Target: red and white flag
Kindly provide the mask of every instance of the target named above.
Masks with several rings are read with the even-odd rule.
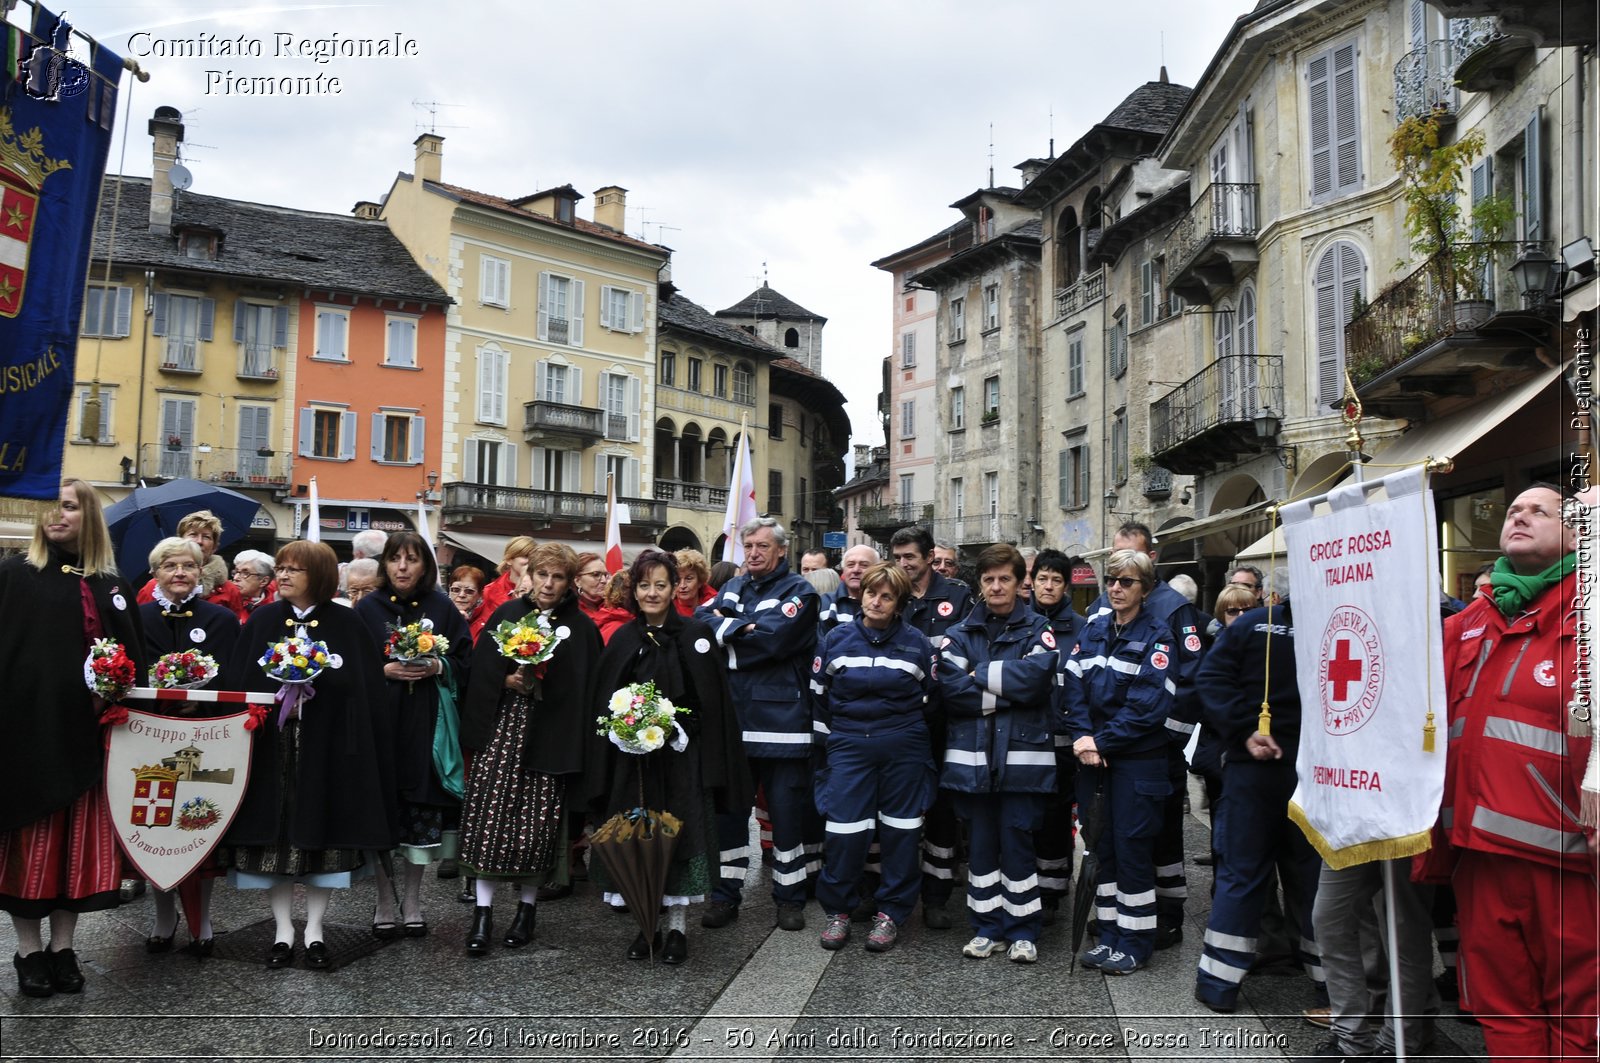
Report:
[[[723,528],[725,537],[722,559],[741,566],[745,560],[739,530],[743,525],[759,516],[756,502],[753,471],[747,430],[740,433],[736,459],[728,490],[727,508]]]
[[[605,541],[604,558],[608,573],[615,574],[623,570],[625,563],[621,542],[620,524],[626,522],[627,514],[619,512],[619,506],[616,499],[614,475],[607,474],[607,521]]]
[[[321,535],[320,514],[320,509],[318,493],[317,479],[314,475],[310,477],[309,488],[309,513],[303,540],[310,542],[320,542]]]

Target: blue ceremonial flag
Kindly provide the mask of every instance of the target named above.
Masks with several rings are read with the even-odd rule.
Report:
[[[58,498],[67,421],[72,399],[76,346],[98,197],[111,138],[112,110],[123,65],[121,57],[95,44],[88,66],[69,55],[70,27],[51,12],[35,4],[28,80],[0,84],[0,495],[39,499]]]

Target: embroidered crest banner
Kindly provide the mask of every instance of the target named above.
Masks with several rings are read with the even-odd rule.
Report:
[[[1423,466],[1376,480],[1340,486],[1323,498],[1294,503],[1281,508],[1295,618],[1295,654],[1302,709],[1297,786],[1288,811],[1324,859],[1334,868],[1425,852],[1442,797],[1445,760],[1446,713],[1441,644],[1440,587],[1434,509]]]

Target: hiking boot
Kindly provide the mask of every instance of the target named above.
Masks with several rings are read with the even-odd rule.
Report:
[[[962,955],[971,958],[986,958],[1005,947],[1005,943],[979,935],[972,938],[962,949]]]
[[[849,939],[851,934],[849,913],[828,914],[826,926],[820,937],[820,943],[823,948],[831,951],[841,949]]]
[[[874,918],[872,928],[867,938],[865,946],[867,951],[886,952],[896,944],[898,933],[897,925],[893,919],[884,913],[878,912]]]
[[[1170,926],[1168,927],[1159,927],[1155,933],[1153,948],[1158,951],[1173,947],[1181,943],[1183,936],[1182,926]]]

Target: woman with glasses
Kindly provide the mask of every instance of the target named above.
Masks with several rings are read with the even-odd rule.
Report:
[[[437,563],[426,541],[414,531],[391,533],[380,558],[384,581],[355,608],[380,648],[397,629],[430,621],[433,635],[448,640],[446,651],[410,661],[384,660],[385,694],[383,700],[395,734],[393,770],[400,807],[400,844],[395,853],[403,864],[400,919],[404,926],[396,925],[391,885],[385,870],[378,868],[378,894],[372,934],[382,939],[425,936],[428,929],[422,908],[421,885],[425,869],[430,862],[455,855],[463,775],[459,754],[453,759],[435,755],[443,733],[459,732],[457,697],[466,690],[473,643],[467,623],[447,595],[439,589]]]
[[[359,603],[363,598],[377,590],[382,581],[381,570],[378,560],[374,558],[360,558],[349,563],[344,570],[345,591],[341,600],[353,607]]]
[[[349,609],[332,604],[338,589],[338,562],[328,545],[297,540],[282,547],[274,558],[280,598],[257,609],[243,628],[223,678],[226,689],[278,692],[280,684],[269,677],[258,662],[271,647],[291,636],[325,643],[331,662],[310,685],[315,696],[287,715],[274,705],[253,733],[249,785],[224,842],[231,847],[230,882],[240,889],[266,889],[275,925],[275,941],[264,958],[268,968],[285,968],[295,959],[293,909],[295,883],[303,884],[305,902],[304,955],[307,968],[326,969],[333,963],[324,940],[324,920],[333,888],[346,888],[367,869],[362,852],[393,847],[395,815],[388,715],[381,706],[382,666],[370,633]]]
[[[451,600],[471,629],[484,604],[482,589],[487,579],[483,570],[471,565],[459,565],[452,570],[449,577],[448,593]]]
[[[1156,579],[1149,555],[1124,548],[1113,552],[1106,561],[1106,593],[1111,609],[1088,620],[1066,664],[1062,687],[1069,737],[1079,764],[1079,808],[1098,806],[1104,818],[1096,848],[1099,867],[1096,895],[1099,941],[1084,953],[1080,962],[1113,975],[1128,975],[1146,965],[1154,949],[1156,926],[1154,848],[1162,820],[1162,805],[1172,788],[1167,769],[1166,722],[1175,702],[1174,661],[1175,641],[1169,626],[1142,609]]]
[[[1261,604],[1255,590],[1243,584],[1231,583],[1219,592],[1215,605],[1214,614],[1216,618],[1223,627],[1230,625],[1243,613]]]
[[[192,650],[212,657],[220,668],[230,660],[241,629],[235,614],[200,597],[201,547],[191,540],[173,537],[161,540],[150,553],[148,563],[156,578],[155,600],[139,607],[140,626],[151,662],[164,655]],[[152,890],[156,919],[145,944],[147,953],[166,953],[173,947],[177,918],[175,891]],[[190,948],[198,955],[209,955],[213,944],[210,909],[213,880],[221,871],[214,866],[198,869],[201,894],[201,917]],[[193,715],[222,715],[235,710],[230,706],[194,701],[163,704],[157,711]],[[205,686],[221,689],[221,673]],[[140,686],[148,681],[141,675]]]
[[[276,587],[273,581],[273,561],[271,556],[257,550],[245,550],[236,555],[232,575],[232,582],[239,590],[245,620],[257,608],[274,600],[276,596]]]
[[[72,947],[79,914],[117,907],[121,864],[112,817],[103,789],[104,740],[98,720],[102,707],[84,685],[83,666],[93,638],[108,637],[123,644],[139,669],[148,664],[131,600],[133,589],[119,577],[108,530],[94,488],[79,479],[62,480],[57,504],[41,507],[26,554],[0,560],[0,613],[9,619],[0,646],[0,728],[16,758],[10,771],[0,772],[0,908],[11,916],[16,942],[15,966],[21,994],[34,997],[81,992],[85,982]],[[43,940],[43,922],[50,924],[49,948]]]
[[[586,552],[578,555],[578,565],[575,583],[579,605],[599,631],[603,642],[607,642],[615,631],[632,619],[632,613],[607,598],[611,587],[611,578],[603,558],[598,553]]]

